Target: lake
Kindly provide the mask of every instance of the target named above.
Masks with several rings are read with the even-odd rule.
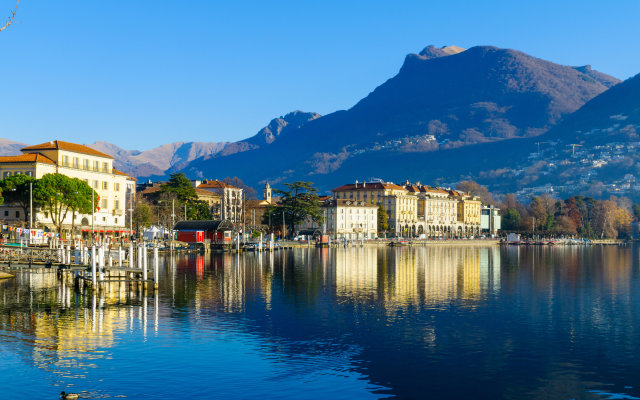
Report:
[[[160,288],[145,295],[115,286],[98,296],[59,285],[53,275],[23,274],[0,283],[0,399],[56,399],[61,391],[80,393],[83,398],[163,399],[168,398],[215,399],[365,399],[386,398],[419,399],[640,399],[640,256],[639,247],[521,247],[432,245],[424,247],[371,247],[339,249],[298,249],[264,253],[165,256],[161,261]]]

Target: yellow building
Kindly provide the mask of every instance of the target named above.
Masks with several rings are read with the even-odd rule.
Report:
[[[335,199],[340,200],[358,201],[377,206],[383,205],[388,214],[389,231],[398,236],[410,237],[417,234],[418,224],[417,213],[418,215],[418,205],[416,193],[411,193],[404,187],[388,182],[366,182],[360,183],[356,182],[355,184],[347,184],[331,190]]]
[[[481,210],[482,206],[480,198],[459,192],[455,192],[458,199],[458,221],[461,225],[459,228],[464,236],[468,236],[479,235],[481,230]]]
[[[125,214],[128,203],[135,192],[135,179],[113,168],[113,157],[86,146],[68,142],[56,140],[22,148],[22,155],[0,157],[0,177],[4,178],[15,175],[24,174],[40,180],[45,174],[58,173],[83,180],[97,192],[99,197],[98,209],[92,222],[92,215],[77,215],[73,225],[76,227],[76,236],[81,229],[88,234],[92,226],[97,233],[108,234],[119,234],[125,231]],[[19,223],[26,220],[23,209],[15,205],[7,204],[0,207],[0,216],[8,223]],[[34,228],[45,228],[55,230],[51,219],[46,213],[35,211],[34,216]],[[68,231],[72,224],[72,216],[68,215],[63,222],[63,227]]]

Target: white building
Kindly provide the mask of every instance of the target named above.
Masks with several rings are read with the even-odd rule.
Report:
[[[135,192],[135,179],[113,168],[113,157],[83,145],[56,140],[22,148],[22,155],[0,157],[0,177],[4,178],[14,175],[24,174],[40,180],[45,174],[58,173],[83,180],[97,192],[99,197],[99,210],[92,215],[77,214],[73,222],[70,213],[63,222],[63,228],[67,234],[73,224],[76,237],[82,231],[84,237],[89,237],[92,226],[99,236],[117,236],[128,232],[125,223],[125,214],[130,200]],[[27,219],[22,208],[16,205],[7,204],[0,206],[0,216],[7,224],[22,224]],[[34,210],[34,228],[55,230],[50,216],[38,210]]]
[[[501,218],[500,213],[498,208],[494,206],[483,206],[481,210],[481,230],[491,235],[496,235],[501,228]]]
[[[334,238],[361,239],[373,239],[377,237],[377,218],[378,206],[369,204],[363,201],[356,201],[344,199],[331,199],[322,205],[324,220],[324,226],[327,234]]]
[[[220,218],[231,221],[235,225],[244,223],[244,206],[243,189],[223,182],[218,180],[192,180],[192,186],[197,189],[203,189],[221,195]]]

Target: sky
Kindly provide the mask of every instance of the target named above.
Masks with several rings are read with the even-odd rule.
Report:
[[[0,100],[0,137],[31,144],[57,139],[83,143],[105,140],[127,149],[145,150],[174,141],[236,141],[253,135],[272,119],[294,110],[312,111],[325,115],[337,110],[347,109],[397,73],[408,53],[417,53],[428,45],[472,47],[479,44],[511,48],[564,65],[586,65],[624,80],[640,72],[640,0],[614,1],[435,1],[270,1],[56,0],[21,0],[14,24],[0,33],[0,74],[2,81]],[[0,0],[0,20],[8,17],[16,0]]]

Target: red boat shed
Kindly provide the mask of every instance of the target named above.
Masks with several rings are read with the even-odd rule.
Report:
[[[230,220],[194,220],[192,221],[180,221],[173,227],[177,234],[177,240],[188,243],[231,243],[231,233],[234,227]]]

